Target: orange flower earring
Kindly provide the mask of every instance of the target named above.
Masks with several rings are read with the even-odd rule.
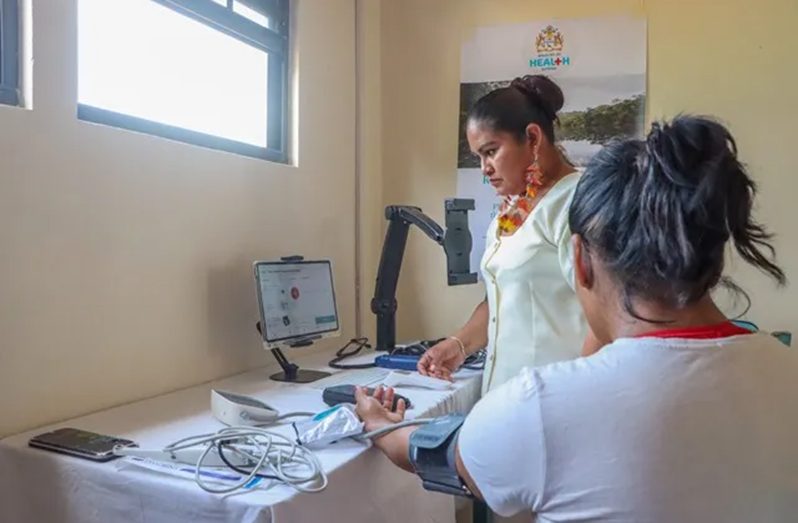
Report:
[[[537,154],[535,154],[532,164],[527,168],[525,174],[526,188],[523,194],[513,196],[509,196],[505,198],[500,209],[500,213],[498,219],[498,231],[499,235],[506,236],[511,235],[520,228],[530,214],[533,207],[533,200],[537,196],[539,189],[544,185],[542,180],[543,176],[537,160]]]
[[[526,171],[526,196],[529,198],[535,198],[538,192],[538,189],[543,186],[542,177],[542,172],[540,169],[537,158],[537,154],[536,153],[533,161]]]

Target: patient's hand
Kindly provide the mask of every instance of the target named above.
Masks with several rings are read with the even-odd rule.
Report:
[[[398,400],[395,412],[391,412],[391,408],[394,400],[394,392],[393,388],[384,388],[381,386],[374,391],[373,397],[368,395],[365,388],[357,387],[355,392],[356,402],[356,413],[364,423],[366,432],[376,430],[385,426],[400,422],[404,419],[406,409],[406,405],[403,399]]]

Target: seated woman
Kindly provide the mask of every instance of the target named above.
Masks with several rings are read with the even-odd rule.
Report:
[[[401,428],[374,441],[397,465],[420,474],[428,485],[456,482],[457,486],[484,499],[494,512],[507,516],[527,510],[537,514],[538,521],[765,522],[796,521],[798,510],[798,354],[766,334],[750,333],[731,324],[711,299],[710,290],[723,283],[724,253],[730,240],[742,259],[784,284],[784,274],[773,261],[768,232],[751,218],[755,186],[738,159],[734,140],[722,125],[704,118],[681,117],[666,125],[654,126],[646,141],[630,140],[609,145],[596,156],[577,186],[569,216],[574,245],[577,292],[592,331],[609,344],[589,357],[523,370],[517,377],[483,397],[456,433],[457,421],[437,427],[439,442],[427,428]],[[378,390],[372,398],[359,389],[357,411],[370,431],[395,422],[402,418],[403,405],[394,414],[383,408],[393,400],[393,391]],[[433,451],[444,464],[448,450],[451,475],[442,466],[431,472],[426,461]]]

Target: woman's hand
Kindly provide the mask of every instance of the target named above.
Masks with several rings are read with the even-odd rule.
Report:
[[[452,381],[451,375],[458,370],[465,361],[466,357],[462,350],[460,345],[455,339],[447,338],[427,350],[418,362],[417,369],[420,374],[427,376],[431,376]]]
[[[365,388],[361,387],[356,387],[355,393],[356,403],[356,413],[364,423],[366,432],[370,432],[377,429],[400,422],[404,419],[406,409],[406,405],[404,399],[398,400],[395,412],[391,411],[394,399],[394,392],[393,388],[389,388],[385,389],[381,386],[374,391],[373,397],[368,395]]]

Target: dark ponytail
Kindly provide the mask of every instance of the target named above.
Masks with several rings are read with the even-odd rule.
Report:
[[[507,132],[513,135],[520,141],[526,137],[526,128],[531,123],[538,124],[551,144],[555,142],[554,125],[558,120],[557,114],[564,104],[564,98],[561,88],[545,75],[527,75],[514,79],[508,86],[492,91],[478,100],[469,113],[468,121],[487,126],[493,130]]]
[[[589,249],[595,250],[623,287],[626,307],[633,316],[632,298],[664,300],[672,307],[682,307],[698,300],[722,281],[725,245],[731,239],[741,257],[782,284],[786,281],[784,273],[772,260],[775,256],[770,234],[751,217],[756,186],[738,159],[735,141],[724,126],[708,118],[681,116],[666,124],[654,124],[645,142],[630,140],[612,143],[596,155],[589,165],[577,188],[570,212],[570,230],[582,237]]]

